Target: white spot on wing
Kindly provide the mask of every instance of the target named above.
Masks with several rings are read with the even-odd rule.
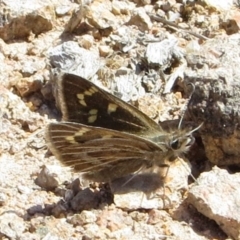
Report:
[[[84,90],[84,95],[91,96],[92,94],[92,92],[86,90],[85,92]]]
[[[97,115],[90,115],[92,116],[88,117],[88,123],[94,123],[96,121],[97,117]]]
[[[80,100],[79,103],[84,106],[87,106],[86,102],[84,100]]]
[[[89,112],[90,115],[97,115],[98,111],[97,109],[91,109]]]
[[[84,100],[84,94],[77,94],[77,98],[81,100]]]
[[[77,143],[74,138],[74,136],[69,136],[65,137],[66,140],[72,144],[76,144]]]
[[[74,134],[74,136],[77,136],[75,137],[80,136],[81,136],[85,134],[86,132],[91,131],[89,129],[85,128],[81,128],[79,131]]]
[[[118,106],[117,105],[113,103],[109,103],[108,106],[108,110],[107,108],[108,114],[110,114],[116,111],[116,110]]]

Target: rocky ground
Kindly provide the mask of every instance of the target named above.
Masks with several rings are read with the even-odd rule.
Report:
[[[238,2],[229,1],[184,1],[178,0],[164,1],[101,1],[75,2],[68,0],[52,0],[44,1],[32,0],[20,1],[0,0],[0,161],[0,239],[171,239],[240,239],[239,185],[240,183],[238,149],[232,147],[239,137],[236,133],[224,150],[229,149],[228,156],[236,156],[232,162],[220,165],[217,158],[225,154],[210,154],[216,151],[209,149],[205,135],[197,134],[195,144],[184,160],[175,161],[168,170],[165,178],[150,177],[146,174],[136,176],[129,181],[125,178],[111,183],[90,183],[81,178],[81,173],[75,173],[69,168],[63,167],[60,163],[47,149],[44,137],[45,127],[51,122],[60,121],[61,115],[55,104],[53,75],[60,71],[75,73],[87,79],[91,78],[94,83],[136,106],[157,122],[174,120],[179,121],[189,100],[189,91],[185,91],[186,79],[191,77],[203,79],[207,71],[217,70],[222,73],[226,71],[235,80],[233,65],[228,67],[221,65],[221,56],[227,53],[233,54],[228,59],[238,62],[239,38],[240,14]],[[190,179],[191,165],[193,174],[198,180]],[[212,141],[218,141],[218,147],[221,141],[211,136]],[[192,125],[195,127],[201,124],[202,120]],[[191,126],[191,116],[186,116]],[[186,124],[184,115],[182,127]]]

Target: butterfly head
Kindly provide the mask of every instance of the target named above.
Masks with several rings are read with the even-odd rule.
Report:
[[[169,155],[168,157],[169,161],[174,161],[176,157],[180,155],[189,151],[190,147],[194,144],[195,140],[193,133],[199,129],[202,125],[202,124],[196,128],[192,130],[188,131],[186,130],[180,130],[180,129],[176,131],[171,134],[169,134],[169,138],[167,138],[166,143],[165,143],[168,149]]]
[[[170,137],[167,144],[169,148],[173,151],[177,153],[178,152],[183,153],[188,151],[189,149],[193,144],[195,140],[193,136],[192,137],[192,132],[185,132],[185,133],[181,131],[175,134]]]

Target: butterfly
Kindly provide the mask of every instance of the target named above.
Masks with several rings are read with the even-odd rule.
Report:
[[[191,130],[182,130],[177,128],[174,130],[166,131],[157,123],[135,107],[127,103],[97,86],[91,82],[79,76],[68,73],[64,73],[60,75],[56,84],[57,98],[56,100],[62,113],[62,122],[54,123],[50,123],[46,128],[45,136],[48,148],[64,165],[70,166],[77,172],[83,173],[84,177],[90,180],[98,182],[108,182],[121,177],[147,169],[152,169],[164,167],[168,167],[179,155],[186,153],[194,142],[193,132],[199,128]]]

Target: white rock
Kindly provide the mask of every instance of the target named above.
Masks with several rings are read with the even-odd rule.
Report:
[[[23,232],[26,228],[25,224],[22,218],[18,217],[15,213],[8,212],[10,213],[3,213],[0,217],[0,233],[1,237],[3,235],[10,239],[20,239]]]
[[[240,173],[233,174],[229,174],[226,170],[219,169],[218,167],[214,167],[212,171],[208,172],[202,173],[190,190],[188,199],[195,208],[200,212],[209,218],[217,222],[224,232],[235,239],[240,239],[240,231],[239,233],[240,225],[240,197]]]
[[[204,0],[206,4],[210,6],[215,7],[219,10],[228,10],[232,7],[234,6],[234,0]]]
[[[188,185],[188,176],[190,172],[189,165],[184,162],[178,161],[170,167],[167,172],[167,176],[163,179],[159,174],[147,173],[130,176],[123,178],[115,180],[111,183],[111,188],[114,195],[114,202],[117,207],[125,209],[137,209],[141,208],[148,209],[156,209],[171,208],[180,204],[182,199],[182,195],[180,191],[187,189]]]

